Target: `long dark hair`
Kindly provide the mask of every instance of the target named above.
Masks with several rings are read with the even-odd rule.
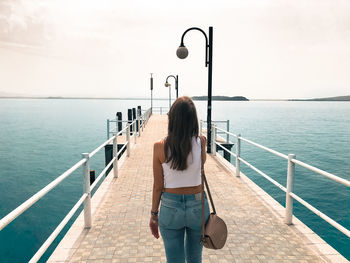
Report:
[[[198,137],[198,122],[196,109],[194,104],[192,100],[188,97],[184,96],[177,99],[172,105],[168,114],[168,135],[165,141],[164,147],[165,151],[166,163],[171,162],[170,168],[177,170],[185,170],[187,167],[187,158],[192,149],[192,136]]]

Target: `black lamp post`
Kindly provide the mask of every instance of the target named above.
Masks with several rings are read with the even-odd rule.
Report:
[[[176,98],[178,98],[178,75],[176,75],[176,78],[174,75],[170,75],[166,78],[165,87],[169,87],[170,85],[168,82],[169,77],[173,77],[175,80],[175,86],[176,94]]]
[[[186,58],[188,55],[188,49],[185,47],[184,42],[184,37],[187,32],[191,30],[197,30],[201,32],[202,32],[205,37],[206,42],[205,45],[205,67],[208,67],[208,94],[207,117],[207,152],[211,154],[211,111],[212,107],[211,103],[212,99],[212,62],[213,40],[213,27],[209,27],[209,39],[206,34],[202,29],[195,27],[191,27],[184,32],[181,38],[181,42],[179,48],[178,48],[176,53],[179,58],[182,59]]]
[[[153,73],[149,73],[151,74],[150,83],[151,97],[151,113],[153,113],[153,76],[152,78]]]
[[[170,112],[171,102],[171,83],[170,85],[167,81],[165,84],[165,87],[169,87],[169,110]]]

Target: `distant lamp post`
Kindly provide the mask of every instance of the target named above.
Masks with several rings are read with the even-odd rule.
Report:
[[[150,81],[151,98],[151,113],[153,113],[153,75],[152,77],[153,73],[150,73],[151,76]]]
[[[207,152],[211,154],[211,126],[212,94],[212,62],[213,40],[213,27],[209,27],[209,39],[206,34],[202,29],[195,27],[191,27],[184,32],[181,38],[181,42],[179,47],[176,52],[177,56],[181,59],[185,59],[188,55],[188,50],[184,44],[184,37],[187,32],[191,30],[197,30],[203,33],[206,42],[205,43],[205,67],[208,67],[208,94],[207,117]]]
[[[178,75],[176,75],[176,78],[174,75],[170,75],[166,78],[165,87],[169,87],[167,86],[171,84],[168,83],[168,79],[171,77],[174,78],[175,82],[176,98],[178,98]]]
[[[167,82],[165,83],[165,87],[169,87],[169,110],[170,112],[171,102],[171,84]]]

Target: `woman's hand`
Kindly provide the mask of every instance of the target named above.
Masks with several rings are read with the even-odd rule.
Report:
[[[149,225],[153,236],[157,239],[159,238],[158,220],[158,216],[151,216]]]

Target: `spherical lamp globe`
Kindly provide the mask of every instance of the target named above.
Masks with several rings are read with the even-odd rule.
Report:
[[[183,59],[185,59],[188,55],[188,49],[184,46],[179,46],[179,47],[176,52],[176,53],[178,57],[178,58]]]

